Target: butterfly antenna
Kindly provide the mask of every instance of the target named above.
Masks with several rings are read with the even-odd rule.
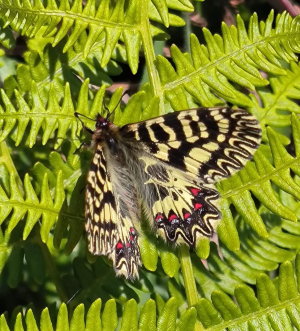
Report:
[[[71,298],[67,301],[66,305],[74,298],[81,289],[80,287]]]
[[[103,109],[107,111],[106,119],[108,120],[111,114],[109,109],[105,104],[105,98],[103,98],[102,107]]]
[[[74,112],[74,116],[80,120],[81,121],[80,117],[79,116],[83,117],[92,121],[96,121],[96,120],[89,117],[83,114],[76,112]]]
[[[84,115],[77,112],[74,113],[74,114],[76,118],[80,121],[83,128],[88,132],[92,134],[94,133],[94,131],[87,127],[83,122],[79,116],[81,116],[93,121],[95,121],[95,120],[88,117]]]
[[[112,115],[113,115],[120,104],[122,100],[122,99],[127,93],[129,96],[129,90],[128,90],[124,91],[124,92],[121,97],[114,109],[113,109],[110,113],[108,109],[107,121]]]

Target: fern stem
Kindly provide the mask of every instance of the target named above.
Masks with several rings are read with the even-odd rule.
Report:
[[[160,100],[160,104],[161,114],[164,114],[164,107],[163,92],[158,72],[155,65],[155,58],[156,58],[155,54],[153,41],[151,33],[150,28],[148,9],[148,0],[143,0],[140,7],[141,9],[141,36],[144,50],[147,69],[149,77],[149,80],[154,96],[159,96]]]
[[[192,268],[192,265],[189,252],[189,248],[185,245],[181,245],[178,249],[179,254],[179,258],[181,266],[185,288],[188,304],[189,308],[197,304],[198,300],[198,295],[196,285]]]
[[[182,271],[185,288],[187,298],[188,306],[191,307],[195,306],[198,302],[198,295],[196,285],[192,268],[192,265],[190,257],[189,249],[186,245],[182,245],[178,247],[179,258],[181,266],[181,271]],[[198,321],[197,320],[194,329],[194,331],[204,331],[202,324]]]

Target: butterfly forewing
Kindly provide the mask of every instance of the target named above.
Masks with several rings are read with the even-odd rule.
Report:
[[[100,145],[97,145],[87,178],[86,199],[85,210],[86,220],[85,227],[87,234],[89,251],[96,255],[110,255],[115,247],[117,238],[117,215],[115,199],[112,190],[112,184],[107,172],[107,165],[103,150]]]
[[[86,199],[86,205],[85,210],[86,220],[85,227],[87,234],[89,251],[96,255],[105,255],[112,259],[116,273],[133,279],[138,277],[138,266],[141,264],[136,231],[132,224],[132,220],[128,217],[127,205],[123,203],[120,193],[121,189],[118,190],[119,181],[114,180],[109,169],[105,155],[105,150],[100,143],[95,148],[95,154],[93,158],[87,178]]]
[[[203,236],[211,237],[221,217],[219,206],[219,194],[214,183],[230,176],[243,167],[258,147],[261,139],[261,131],[258,121],[246,111],[241,109],[236,110],[226,107],[215,107],[194,109],[173,113],[143,122],[128,125],[121,128],[120,132],[123,139],[134,142],[138,147],[137,151],[148,180],[142,195],[150,210],[151,218],[157,229],[159,234],[168,241],[176,244],[184,242],[192,246],[196,245],[199,237]]]
[[[258,147],[261,139],[261,132],[258,121],[244,110],[224,107],[201,108],[172,113],[146,121],[127,125],[120,129],[99,115],[93,137],[95,147],[95,153],[87,179],[86,206],[86,230],[88,235],[89,249],[93,254],[106,255],[113,260],[116,273],[131,279],[138,277],[138,268],[141,264],[138,242],[139,223],[141,213],[140,200],[144,206],[150,220],[159,234],[167,241],[175,244],[184,243],[195,247],[199,238],[212,236],[221,217],[219,206],[219,195],[214,183],[230,176],[243,167]]]
[[[222,108],[203,108],[171,113],[151,120],[122,127],[120,130],[124,138],[134,139],[140,142],[145,152],[173,167],[177,168],[191,175],[200,178],[203,182],[212,183],[228,177],[243,167],[246,162],[253,156],[254,151],[258,148],[261,137],[261,131],[258,121],[251,115],[244,110],[239,109],[235,110],[226,107]]]

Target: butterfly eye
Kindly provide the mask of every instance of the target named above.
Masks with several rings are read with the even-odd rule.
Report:
[[[96,129],[104,129],[108,127],[109,125],[109,121],[101,116],[102,115],[98,114],[96,124]]]

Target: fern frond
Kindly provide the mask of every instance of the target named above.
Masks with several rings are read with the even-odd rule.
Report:
[[[284,191],[280,190],[279,193],[280,198],[281,202],[295,214],[298,218],[299,220],[300,216],[300,205],[299,200],[294,198],[291,194],[287,193]],[[297,228],[294,228],[294,225],[298,225],[287,221],[283,220],[284,223],[287,227],[288,228],[297,234],[298,234]],[[300,186],[300,177],[296,175],[294,179],[296,184]]]
[[[283,145],[275,131],[271,128],[267,128],[267,133],[270,145],[270,149],[273,160],[273,165],[263,152],[264,146],[255,153],[254,158],[254,162],[248,162],[245,168],[232,177],[221,182],[218,187],[222,197],[221,207],[222,206],[223,219],[218,228],[218,233],[221,239],[226,245],[232,249],[238,249],[239,245],[239,241],[237,233],[229,206],[233,204],[237,211],[243,218],[247,224],[255,230],[261,237],[268,237],[266,227],[258,211],[253,199],[251,193],[260,201],[262,205],[275,214],[285,219],[292,221],[297,221],[297,216],[288,208],[283,205],[273,187],[274,185],[298,199],[300,198],[300,186],[296,184],[290,173],[291,169],[296,175],[300,174],[299,154],[300,152],[300,124],[296,114],[291,115],[292,120],[293,135],[296,152],[296,157],[290,155]]]
[[[32,243],[28,237],[39,220],[41,219],[40,234],[45,243],[48,239],[49,233],[53,225],[56,221],[65,198],[61,171],[57,175],[55,189],[51,195],[48,183],[48,177],[46,173],[41,184],[39,198],[32,186],[29,176],[26,175],[24,181],[24,197],[17,184],[13,174],[10,175],[10,179],[8,185],[0,185],[0,202],[1,214],[0,223],[2,224],[7,218],[9,221],[5,227],[5,233],[1,232],[0,236],[1,250],[0,267],[1,273],[6,263],[8,270],[8,284],[13,288],[17,286],[23,277],[23,264],[25,256],[27,268],[31,276],[38,284],[43,284],[45,278],[44,257],[39,242],[33,240]],[[29,244],[23,245],[26,239]],[[21,222],[24,218],[26,222]]]
[[[123,71],[115,61],[110,60],[105,68],[101,68],[100,64],[103,53],[104,39],[101,39],[94,43],[86,58],[83,57],[83,51],[84,43],[87,39],[87,34],[82,34],[80,38],[73,47],[69,49],[65,55],[62,55],[61,44],[54,48],[49,45],[45,48],[41,56],[42,50],[34,50],[25,54],[26,64],[22,64],[17,67],[15,76],[10,76],[5,79],[4,84],[5,92],[11,100],[14,100],[14,90],[17,89],[25,100],[30,103],[31,83],[35,82],[41,98],[46,106],[49,95],[49,90],[52,84],[56,88],[51,92],[56,94],[56,97],[60,103],[65,87],[65,80],[69,82],[71,90],[73,95],[77,96],[80,90],[82,83],[74,74],[74,72],[83,79],[89,78],[91,84],[98,86],[107,85],[111,85],[113,80],[108,76],[117,76]],[[119,46],[111,56],[122,62],[127,62],[126,54]]]
[[[181,2],[177,0],[167,1],[157,1],[149,2],[149,10],[142,2],[136,1],[130,1],[128,6],[125,7],[125,1],[120,1],[116,2],[108,0],[103,1],[97,6],[94,0],[89,0],[84,7],[81,0],[75,0],[70,8],[69,0],[64,0],[59,3],[59,6],[55,0],[48,2],[46,8],[41,0],[35,1],[33,5],[30,1],[12,1],[0,0],[0,16],[5,23],[5,27],[9,25],[16,31],[31,38],[36,35],[43,26],[48,26],[44,34],[46,36],[52,33],[56,30],[52,46],[56,46],[67,34],[70,30],[72,31],[62,51],[66,52],[87,29],[89,31],[88,38],[85,44],[84,55],[87,56],[91,47],[98,38],[105,35],[105,43],[103,55],[101,62],[102,67],[106,66],[116,45],[120,39],[124,40],[129,60],[129,64],[133,72],[136,72],[138,61],[138,55],[141,44],[141,34],[145,28],[144,25],[148,22],[149,18],[166,25],[183,26],[184,22],[181,18],[173,14],[169,14],[169,8],[184,11],[193,11],[193,7],[190,1]],[[165,35],[161,30],[153,26],[151,31],[153,36],[163,33]],[[145,20],[144,24],[141,20]]]
[[[43,241],[46,242],[50,231],[57,218],[64,201],[65,195],[63,187],[62,176],[61,171],[57,177],[56,185],[54,193],[52,197],[49,187],[47,174],[45,174],[40,191],[40,200],[38,197],[31,183],[28,175],[25,176],[24,185],[25,197],[23,197],[16,183],[15,177],[11,173],[9,187],[9,194],[7,194],[2,186],[0,186],[0,202],[1,214],[0,221],[1,225],[9,216],[10,220],[7,227],[5,235],[5,240],[7,240],[11,232],[22,219],[27,215],[23,235],[23,241],[27,238],[34,226],[40,218],[42,219],[41,234]]]
[[[5,23],[3,19],[0,19],[0,30],[1,28],[0,43],[1,45],[8,49],[14,48],[15,46],[15,40],[12,32],[10,28],[6,27],[4,27],[5,25]]]
[[[234,88],[232,82],[251,90],[267,85],[268,81],[262,77],[259,70],[275,75],[286,75],[286,70],[281,66],[280,60],[288,62],[297,60],[295,53],[300,53],[299,22],[298,18],[293,19],[286,13],[277,16],[275,29],[272,28],[273,20],[273,11],[266,22],[259,25],[257,15],[253,15],[250,21],[248,34],[241,18],[237,17],[237,27],[233,26],[229,27],[223,22],[222,28],[223,36],[212,36],[208,29],[202,29],[208,46],[200,45],[196,36],[191,35],[191,54],[184,54],[175,46],[171,46],[171,57],[176,66],[175,70],[168,60],[161,56],[157,57],[157,67],[161,81],[164,95],[174,110],[188,109],[194,106],[191,102],[191,97],[204,106],[211,106],[223,103],[222,99],[243,107],[255,107],[254,102],[242,93]],[[215,94],[219,95],[217,99]]]
[[[237,286],[234,292],[236,303],[223,292],[219,291],[214,292],[211,297],[211,301],[207,299],[201,299],[196,307],[199,319],[202,323],[205,330],[223,330],[228,328],[264,330],[268,329],[291,330],[294,328],[299,328],[299,315],[297,307],[299,304],[300,297],[297,285],[300,281],[299,276],[300,259],[298,255],[295,261],[295,271],[291,262],[287,261],[281,265],[277,282],[278,288],[267,275],[261,274],[256,280],[257,297],[252,289],[244,285]]]
[[[176,71],[164,57],[158,56],[156,63],[161,82],[160,91],[153,92],[161,99],[163,94],[173,109],[178,110],[186,109],[197,106],[192,99],[205,106],[210,106],[223,103],[221,98],[238,105],[249,108],[262,121],[263,131],[266,124],[278,126],[282,119],[284,115],[277,113],[288,101],[287,97],[294,98],[297,81],[297,68],[293,62],[289,71],[281,66],[280,60],[289,62],[297,60],[295,53],[300,51],[298,36],[299,23],[297,19],[292,19],[286,14],[277,17],[275,29],[271,29],[273,14],[271,13],[265,24],[258,26],[257,15],[252,16],[248,35],[240,18],[237,28],[223,25],[223,39],[219,36],[213,37],[208,30],[204,30],[207,46],[200,45],[196,37],[191,35],[191,55],[183,54],[174,45],[172,49],[172,58],[176,66]],[[96,85],[111,84],[111,80],[108,75],[115,75],[120,73],[120,69],[111,58],[127,63],[136,71],[138,65],[136,51],[128,49],[126,55],[126,47],[135,47],[135,41],[125,38],[125,49],[117,44],[117,49],[109,51],[109,57],[105,61],[108,67],[102,70],[105,49],[107,42],[104,35],[95,40],[88,53],[83,53],[90,36],[84,31],[74,45],[68,49],[67,57],[59,57],[57,51],[52,48],[47,48],[44,54],[44,60],[40,59],[38,53],[34,51],[28,54],[28,65],[23,65],[18,68],[16,79],[12,77],[8,78],[5,83],[5,90],[10,98],[14,89],[18,89],[22,95],[30,90],[30,81],[36,81],[42,100],[46,100],[49,87],[49,74],[57,89],[57,94],[61,93],[63,87],[60,82],[62,78],[69,80],[73,93],[78,93],[80,82],[74,78],[73,70],[83,79],[90,78],[91,83]],[[267,79],[262,77],[259,70],[269,73],[271,86],[275,87],[276,81],[271,75],[280,75],[285,78],[280,79],[282,88],[274,90],[274,99],[278,101],[274,104],[270,97],[265,96],[263,87],[269,83]],[[252,94],[248,97],[234,87],[231,82],[252,90],[258,89],[266,108],[261,109]],[[289,100],[288,109],[297,112],[296,107],[292,110],[293,102]],[[163,109],[164,105],[160,102],[160,114],[169,110]],[[147,94],[153,95],[149,88],[144,88]],[[266,113],[268,113],[270,120],[266,120]]]
[[[166,302],[156,302],[150,299],[145,304],[139,314],[136,301],[132,299],[124,303],[121,324],[121,330],[158,330],[162,331],[177,330],[194,330],[197,316],[202,328],[208,331],[213,331],[229,329],[257,329],[261,325],[265,325],[262,330],[276,328],[280,330],[291,330],[299,327],[299,314],[297,309],[300,299],[299,286],[300,254],[295,261],[295,268],[290,261],[285,262],[280,266],[278,279],[276,281],[277,287],[267,275],[261,274],[257,277],[256,284],[257,295],[250,287],[243,285],[237,285],[234,290],[235,301],[221,290],[212,292],[211,299],[200,299],[195,308],[183,309],[178,319],[178,298],[172,297]],[[111,299],[107,301],[101,313],[102,300],[98,299],[90,307],[85,318],[84,305],[80,304],[75,309],[70,322],[68,322],[68,312],[65,303],[60,306],[57,316],[57,329],[78,329],[86,327],[88,329],[99,329],[102,325],[103,329],[116,330],[118,323],[117,307],[115,299]],[[48,309],[44,308],[40,318],[40,330],[52,330],[52,325]],[[39,330],[38,326],[32,311],[28,310],[24,321],[27,327]],[[22,315],[20,312],[12,324],[16,331],[22,324]],[[10,330],[5,316],[1,314],[0,321],[1,330]],[[156,307],[158,311],[157,316]]]
[[[211,251],[207,261],[208,271],[202,264],[197,257],[193,257],[194,274],[196,279],[199,292],[204,297],[209,298],[211,294],[214,290],[221,290],[232,295],[235,287],[242,284],[249,284],[254,285],[257,277],[261,273],[278,269],[278,264],[288,260],[293,260],[300,247],[299,234],[300,236],[300,224],[282,220],[276,216],[265,212],[262,216],[267,226],[268,234],[268,238],[262,238],[258,235],[240,218],[237,219],[236,227],[241,239],[240,250],[233,251],[220,242],[219,248],[223,259],[221,259],[216,245],[212,242],[210,247]],[[293,228],[287,226],[292,224]]]
[[[138,309],[136,301],[132,299],[125,303],[122,315],[120,330],[124,331],[128,330],[151,330],[168,331],[172,330],[185,331],[193,331],[197,316],[195,308],[189,308],[176,322],[177,314],[176,298],[171,298],[165,304],[161,313],[157,315],[155,302],[151,299],[146,302],[138,317]],[[57,316],[57,330],[90,330],[116,330],[118,323],[118,319],[116,301],[112,299],[107,301],[101,313],[102,300],[98,299],[92,303],[85,318],[85,310],[83,304],[78,305],[74,311],[71,319],[69,323],[67,306],[63,303],[60,307]],[[40,317],[40,329],[38,326],[31,309],[29,309],[24,317],[24,322],[28,329],[46,331],[53,331],[53,328],[48,308],[44,308]],[[14,325],[14,330],[18,330],[21,327],[23,318],[21,312],[16,316],[16,320],[11,324]],[[1,330],[10,330],[4,314],[0,316],[0,326]]]
[[[289,68],[286,69],[286,75],[282,76],[274,76],[270,75],[269,80],[272,91],[264,87],[257,88],[257,92],[263,104],[263,107],[260,106],[258,101],[253,94],[249,95],[253,102],[253,106],[250,107],[249,111],[257,117],[263,130],[263,140],[267,140],[266,133],[266,126],[268,125],[277,128],[281,128],[289,126],[291,123],[290,113],[300,114],[300,108],[296,101],[300,99],[299,91],[300,77],[300,70],[299,63],[297,64],[292,61],[289,64]],[[286,136],[281,136],[282,141],[288,143]]]
[[[105,95],[106,85],[103,85],[94,96],[89,90],[89,81],[87,78],[81,86],[79,91],[77,100],[73,102],[69,84],[65,84],[63,99],[61,94],[57,92],[56,87],[63,88],[54,82],[48,87],[46,91],[39,92],[41,88],[33,81],[27,96],[27,102],[15,88],[14,92],[17,106],[12,103],[8,95],[4,90],[0,90],[1,98],[5,108],[4,110],[0,105],[0,124],[2,124],[2,129],[0,133],[0,142],[5,139],[12,133],[16,145],[20,144],[30,123],[30,128],[28,137],[26,142],[31,148],[36,142],[37,137],[41,130],[43,131],[42,142],[44,146],[56,131],[56,141],[54,147],[56,150],[62,143],[66,139],[68,130],[70,130],[70,139],[77,141],[77,145],[80,143],[77,136],[80,132],[82,126],[74,116],[74,111],[78,112],[91,118],[95,118],[97,114],[103,112],[103,102]],[[151,98],[143,91],[139,92],[132,97],[123,111],[118,104],[122,95],[122,88],[116,90],[112,96],[108,105],[109,110],[115,109],[115,118],[114,122],[118,125],[122,125],[131,121],[138,121],[158,115],[159,107],[159,100],[157,97]],[[25,87],[27,73],[25,69],[25,74],[18,77]],[[86,124],[93,128],[94,123],[90,121]],[[64,100],[60,107],[60,99]],[[17,129],[16,133],[13,131]]]
[[[0,110],[0,119],[2,128],[0,138],[2,142],[12,131],[17,126],[17,132],[15,135],[15,144],[19,145],[25,133],[25,132],[30,120],[31,122],[30,131],[27,142],[30,147],[31,147],[35,144],[37,136],[41,128],[43,128],[43,134],[42,143],[46,144],[49,139],[57,129],[57,139],[56,148],[61,144],[66,135],[67,130],[71,127],[71,138],[76,139],[77,124],[74,118],[74,110],[69,87],[67,83],[64,91],[65,95],[64,101],[61,107],[60,107],[56,98],[53,85],[49,92],[47,109],[45,108],[35,84],[33,82],[31,90],[32,103],[31,107],[19,93],[16,89],[15,92],[17,107],[13,105],[4,90],[1,90],[1,96],[5,109],[1,107]]]
[[[33,81],[30,93],[30,102],[26,102],[16,89],[15,94],[17,106],[12,103],[6,93],[2,90],[0,91],[5,110],[0,105],[0,122],[2,126],[2,130],[0,136],[0,141],[3,141],[17,127],[17,131],[14,135],[15,144],[19,145],[22,140],[29,122],[31,122],[29,135],[27,139],[27,143],[31,148],[36,142],[37,136],[41,130],[43,130],[42,143],[44,146],[57,130],[55,148],[58,148],[66,137],[68,130],[70,130],[70,138],[79,142],[77,137],[78,127],[78,122],[74,116],[75,107],[72,100],[69,84],[67,83],[64,89],[64,95],[61,107],[57,99],[54,84],[50,87],[46,103],[42,101],[40,94],[35,83]],[[88,86],[89,82],[87,79],[81,87],[77,103],[76,110],[84,114],[88,111]],[[105,85],[98,92],[91,107],[93,111],[94,116],[102,106],[102,100],[104,95]]]

